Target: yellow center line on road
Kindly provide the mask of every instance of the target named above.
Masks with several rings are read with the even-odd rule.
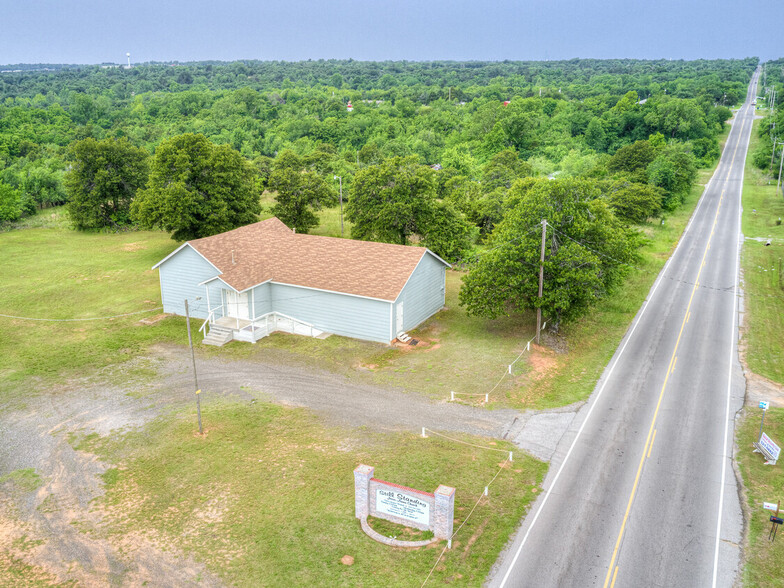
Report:
[[[675,357],[673,362],[672,364],[671,373],[674,372],[675,366],[677,362],[677,357]],[[688,315],[690,313],[687,313],[687,317]],[[687,320],[686,322],[688,322]]]
[[[661,389],[640,460],[631,492],[623,518],[621,526],[615,545],[604,583],[604,588],[607,588],[611,581],[614,586],[619,566],[615,565],[627,522],[641,476],[643,467],[646,457],[650,452],[655,434],[655,425],[670,375],[677,360],[677,352],[687,321],[695,294],[699,286],[699,278],[701,274],[714,232],[713,228],[704,252],[694,284],[670,361]],[[714,218],[713,227],[716,226],[720,208],[718,206]],[[737,139],[732,161],[734,161],[740,141]],[[745,122],[744,118],[737,135],[741,136]],[[722,199],[725,191],[722,190],[721,197]],[[729,179],[729,171],[726,178]]]
[[[616,566],[615,571],[613,575],[611,586],[611,588],[615,588],[614,587],[618,572],[618,566]]]
[[[656,437],[657,429],[654,429],[653,435],[647,454],[646,459],[650,458],[653,445]]]

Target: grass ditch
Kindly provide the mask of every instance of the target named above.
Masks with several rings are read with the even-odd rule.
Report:
[[[752,372],[780,384],[784,383],[784,367],[781,362],[784,346],[781,334],[784,329],[784,282],[779,263],[784,255],[784,228],[777,220],[784,215],[784,199],[776,194],[776,182],[769,173],[756,168],[747,156],[744,178],[742,230],[746,239],[742,250],[741,261],[745,311],[743,321],[741,347],[745,366]],[[768,541],[770,512],[762,509],[762,502],[784,501],[784,475],[780,466],[765,466],[761,454],[752,453],[751,443],[757,440],[762,410],[747,405],[740,424],[736,431],[737,457],[745,490],[744,494],[747,518],[746,543],[744,547],[745,564],[743,572],[744,585],[751,587],[783,585],[784,563],[783,536],[775,542]],[[765,432],[780,445],[784,442],[784,408],[770,408],[765,417]],[[758,127],[761,121],[756,119],[753,126],[749,151],[750,155],[759,142]],[[764,245],[769,238],[771,246]]]
[[[104,438],[93,435],[71,441],[117,466],[105,478],[106,494],[94,504],[106,513],[103,530],[110,539],[130,533],[144,533],[193,555],[232,586],[328,585],[333,586],[420,586],[442,550],[443,540],[426,548],[400,549],[378,544],[364,534],[354,516],[353,470],[360,462],[374,465],[379,476],[398,483],[431,491],[442,483],[456,487],[455,530],[463,521],[500,465],[498,453],[457,444],[437,437],[422,438],[411,434],[383,434],[365,429],[350,430],[326,427],[304,410],[257,402],[252,404],[220,403],[204,414],[206,435],[195,434],[195,413],[188,411],[161,417],[142,430]],[[547,465],[518,451],[495,481],[433,573],[432,584],[481,585],[499,553],[538,493]],[[373,521],[382,533],[406,533],[405,529],[390,529],[385,521]],[[340,563],[346,554],[354,558],[353,566]],[[498,449],[514,449],[509,443],[497,442]]]
[[[764,458],[758,453],[753,453],[752,443],[758,439],[762,409],[746,407],[744,418],[737,431],[738,461],[745,486],[745,495],[747,506],[747,542],[744,550],[745,564],[743,575],[744,585],[750,588],[784,585],[784,530],[780,529],[775,542],[768,539],[771,524],[768,517],[773,513],[762,508],[764,502],[777,503],[780,499],[784,508],[784,472],[781,465],[771,466],[764,465]],[[784,408],[771,408],[766,413],[764,431],[781,446],[784,439]]]
[[[759,170],[747,159],[744,178],[742,230],[746,239],[742,252],[742,261],[745,313],[744,320],[744,347],[746,364],[755,373],[779,383],[784,383],[784,363],[780,360],[784,355],[784,340],[781,336],[784,328],[784,268],[784,224],[778,224],[778,219],[784,219],[784,198],[776,195],[776,182],[770,175]],[[757,130],[761,120],[756,120],[753,127],[749,153],[751,154],[760,140]],[[757,239],[772,241],[770,246]]]

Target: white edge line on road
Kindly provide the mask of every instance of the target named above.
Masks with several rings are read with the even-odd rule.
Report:
[[[672,254],[659,274],[653,287],[640,313],[636,318],[628,335],[606,376],[590,407],[555,476],[549,488],[545,492],[542,501],[531,522],[500,584],[500,588],[504,588],[511,572],[514,567],[531,532],[535,525],[567,463],[569,458],[604,390],[616,366],[624,352],[661,282],[671,262],[676,256],[684,240],[684,236],[689,232],[693,221],[704,200],[704,198],[721,163],[721,158],[715,172],[706,184],[703,193]],[[734,124],[729,134],[735,129]]]
[[[741,168],[741,179],[739,196],[736,241],[735,268],[735,282],[736,294],[733,298],[732,318],[730,326],[731,331],[728,364],[728,373],[723,444],[722,449],[722,471],[720,485],[716,535],[715,542],[712,587],[716,588],[718,577],[719,553],[723,507],[723,502],[725,490],[726,468],[728,458],[727,451],[731,399],[733,355],[735,348],[735,325],[739,283],[740,243],[742,212],[742,196],[747,154],[749,145],[747,144],[744,149],[743,156],[743,164]],[[753,132],[753,116],[752,114],[750,133]],[[753,91],[756,96],[756,83]]]

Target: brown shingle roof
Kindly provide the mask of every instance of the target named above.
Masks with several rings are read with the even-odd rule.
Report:
[[[223,273],[219,278],[240,292],[265,281],[296,285],[386,300],[395,300],[417,265],[428,250],[420,247],[351,240],[294,233],[275,217],[220,234],[187,242]]]

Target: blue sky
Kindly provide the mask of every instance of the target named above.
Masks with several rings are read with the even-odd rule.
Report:
[[[272,60],[351,58],[359,60],[504,60],[592,58],[661,58],[684,59],[758,56],[764,59],[784,56],[779,31],[784,18],[784,4],[776,0],[647,0],[529,0],[482,2],[462,0],[325,1],[301,0],[261,1],[239,0],[135,0],[107,2],[92,0],[0,0],[0,64],[23,63],[96,63],[125,61],[125,54],[130,51],[132,62],[253,59]]]

